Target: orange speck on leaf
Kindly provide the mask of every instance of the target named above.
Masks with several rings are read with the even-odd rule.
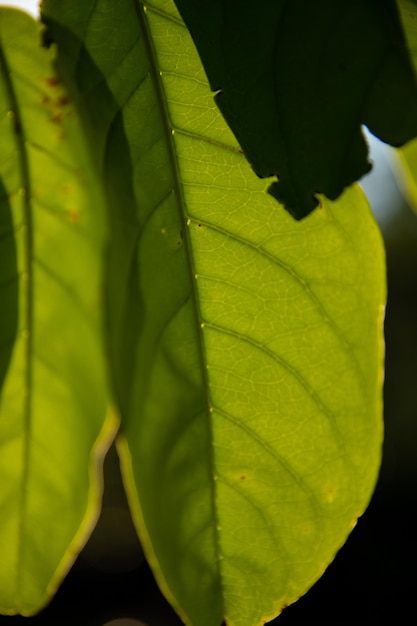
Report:
[[[63,107],[69,104],[69,100],[68,96],[65,95],[60,97],[57,100],[57,105],[61,107]]]
[[[51,76],[53,77],[48,77],[46,78],[46,82],[49,86],[54,87],[55,87],[61,84],[61,80],[56,76]]]
[[[78,222],[79,222],[80,216],[79,212],[75,211],[69,211],[68,214],[69,221],[74,224]]]

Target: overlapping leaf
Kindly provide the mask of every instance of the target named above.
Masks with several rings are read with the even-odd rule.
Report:
[[[3,8],[0,13],[0,146],[1,276],[0,280],[1,308],[0,340],[3,383],[0,400],[0,606],[1,612],[30,614],[39,610],[54,592],[97,516],[100,487],[97,466],[114,425],[111,418],[106,423],[107,386],[102,347],[102,279],[105,230],[105,217],[100,192],[90,166],[75,109],[52,66],[52,56],[40,47],[39,25],[23,13]]]
[[[217,91],[216,102],[236,135],[256,173],[262,177],[275,175],[279,178],[268,189],[297,218],[305,217],[317,204],[317,192],[335,200],[345,188],[369,171],[368,150],[359,125],[366,124],[375,135],[397,147],[417,135],[417,85],[404,41],[394,0],[321,0],[317,3],[306,0],[260,0],[256,5],[238,0],[175,0],[195,41],[208,75],[213,90]]]

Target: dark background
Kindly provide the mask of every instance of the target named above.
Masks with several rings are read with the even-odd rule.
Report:
[[[417,376],[417,218],[395,190],[395,184],[391,181],[387,192],[388,173],[381,177],[376,174],[367,189],[377,214],[382,209],[381,220],[387,251],[389,293],[386,322],[385,447],[380,478],[370,506],[358,523],[347,542],[323,576],[307,594],[270,624],[279,626],[322,623],[357,625],[392,619],[400,623],[414,613],[415,565],[417,553],[414,503],[417,480]],[[106,487],[102,517],[92,537],[49,606],[35,618],[0,617],[0,624],[7,626],[39,626],[50,625],[103,626],[113,620],[119,620],[111,626],[181,626],[182,622],[175,615],[161,595],[143,558],[130,518],[121,486],[116,456],[113,449],[106,462]],[[380,207],[388,197],[390,206]],[[119,619],[130,618],[131,622]]]

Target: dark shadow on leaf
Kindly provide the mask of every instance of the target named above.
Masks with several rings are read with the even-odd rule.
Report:
[[[313,197],[317,192],[335,200],[345,188],[369,172],[368,149],[361,130],[362,123],[385,142],[398,147],[417,135],[417,84],[405,43],[395,2],[388,0],[323,0],[319,3],[302,0],[261,0],[256,5],[238,0],[212,0],[198,3],[187,0],[176,0],[176,4],[196,44],[212,88],[221,86],[222,96],[216,95],[215,100],[258,177],[276,176],[279,182],[273,182],[269,191],[297,220],[307,216],[317,204]]]
[[[18,278],[17,257],[15,237],[15,232],[9,199],[1,179],[0,180],[0,281],[1,303],[0,344],[0,391],[7,373],[17,334],[18,322]]]
[[[135,253],[138,236],[141,226],[138,219],[136,201],[134,196],[130,152],[122,117],[120,104],[114,98],[106,83],[106,79],[96,65],[82,42],[73,32],[51,17],[43,15],[44,28],[43,41],[48,47],[55,41],[60,41],[58,66],[70,92],[78,103],[79,112],[84,123],[84,129],[93,147],[92,156],[104,185],[107,202],[109,225],[111,236],[106,258],[105,296],[107,316],[107,332],[108,354],[114,390],[120,409],[124,410],[130,396],[137,344],[141,333],[141,322],[143,311],[137,273],[138,269]],[[99,103],[100,109],[92,109],[92,103]],[[101,131],[107,125],[109,129],[107,135]]]

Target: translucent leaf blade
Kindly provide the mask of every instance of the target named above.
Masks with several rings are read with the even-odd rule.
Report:
[[[106,230],[102,202],[83,141],[76,111],[52,66],[53,56],[40,48],[40,28],[32,19],[18,11],[2,9],[0,13],[0,90],[1,140],[0,177],[4,192],[1,202],[2,217],[8,211],[15,251],[14,278],[17,291],[16,331],[1,391],[0,419],[0,549],[2,564],[0,575],[0,606],[2,612],[32,614],[41,609],[52,595],[89,533],[98,513],[100,494],[99,464],[115,426],[113,417],[106,421],[107,385],[102,348],[102,262]],[[2,317],[11,313],[2,307]]]
[[[334,556],[369,500],[379,465],[381,438],[382,321],[384,302],[383,253],[379,234],[361,190],[353,188],[337,204],[322,202],[321,210],[298,225],[265,194],[266,186],[253,175],[240,150],[215,108],[203,71],[188,34],[171,2],[109,4],[105,1],[83,3],[70,16],[56,0],[46,0],[44,10],[49,31],[61,50],[61,64],[76,80],[83,105],[96,138],[96,158],[103,168],[112,215],[112,256],[109,269],[110,338],[123,430],[119,443],[132,510],[146,551],[160,586],[186,623],[201,626],[220,625],[253,626],[271,618],[310,587]]]

